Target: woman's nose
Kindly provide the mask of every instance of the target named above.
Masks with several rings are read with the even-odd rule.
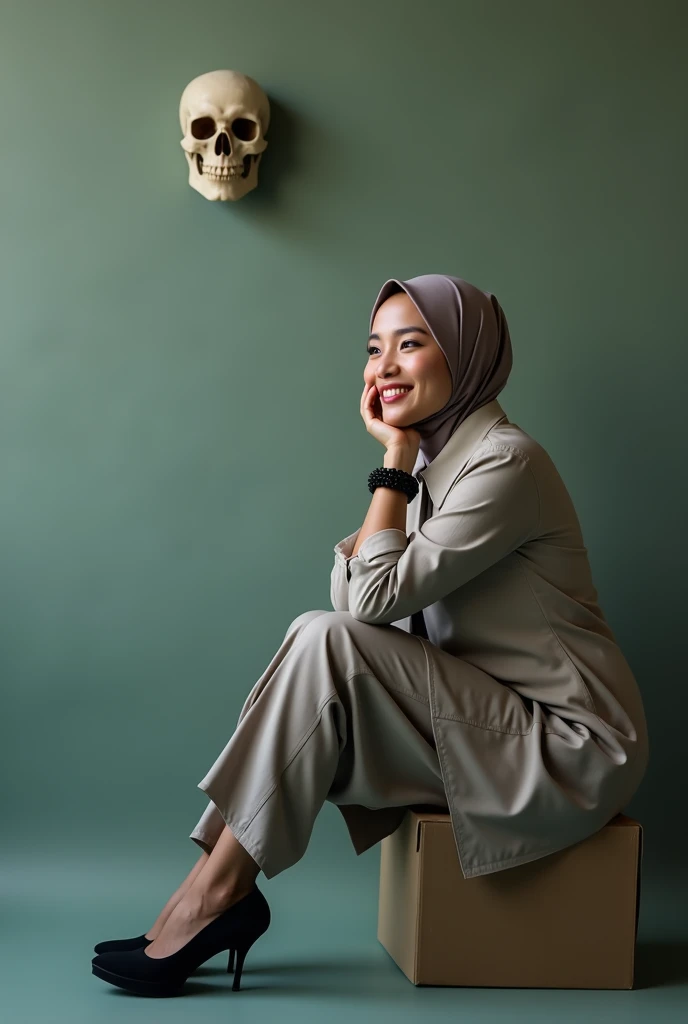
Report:
[[[382,361],[377,363],[377,375],[379,379],[385,379],[389,377],[393,378],[398,375],[398,368],[391,358],[387,361]]]

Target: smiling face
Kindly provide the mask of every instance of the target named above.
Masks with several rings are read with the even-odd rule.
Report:
[[[399,427],[410,426],[443,408],[449,400],[453,390],[450,370],[446,358],[416,306],[405,292],[397,292],[381,304],[376,313],[367,347],[368,361],[364,371],[364,382],[377,385],[383,421]],[[412,388],[404,395],[385,401],[384,389],[405,386]]]

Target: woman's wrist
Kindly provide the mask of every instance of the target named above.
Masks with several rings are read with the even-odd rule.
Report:
[[[415,454],[409,450],[396,447],[392,447],[386,450],[384,457],[383,464],[385,468],[392,468],[401,470],[410,474],[415,464],[417,453]]]

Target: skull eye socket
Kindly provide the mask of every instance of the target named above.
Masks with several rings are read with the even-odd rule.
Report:
[[[199,140],[204,140],[210,138],[215,134],[216,128],[215,120],[208,116],[194,119],[191,124],[191,133],[193,137]]]
[[[258,137],[259,129],[258,124],[254,121],[248,118],[239,117],[232,122],[231,129],[236,138],[242,141],[251,141]]]

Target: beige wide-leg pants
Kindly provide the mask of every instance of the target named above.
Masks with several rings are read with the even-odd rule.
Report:
[[[425,650],[418,638],[396,627],[371,625],[354,619],[349,612],[314,610],[299,615],[289,626],[282,644],[248,695],[231,738],[199,786],[211,800],[190,837],[209,853],[226,824],[269,879],[304,856],[316,818],[324,802],[368,808],[389,808],[389,835],[397,828],[408,805],[429,805],[449,811],[431,726]]]

